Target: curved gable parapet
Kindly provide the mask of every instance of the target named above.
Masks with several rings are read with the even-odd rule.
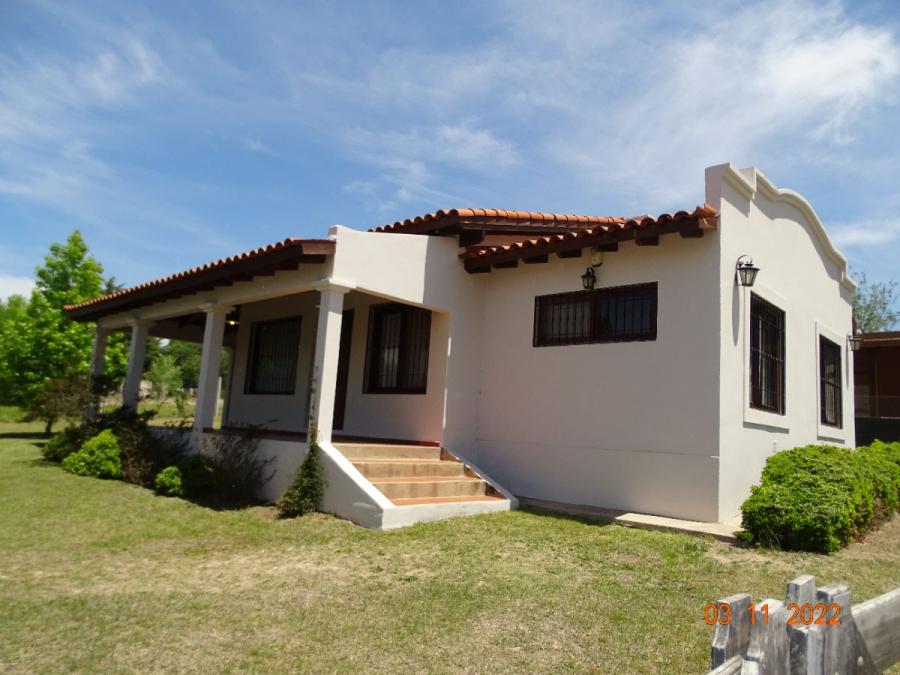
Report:
[[[761,171],[754,167],[739,170],[729,164],[722,167],[722,178],[749,200],[758,192],[773,202],[779,202],[790,205],[802,213],[811,226],[812,230],[828,256],[839,267],[841,274],[841,284],[852,291],[858,287],[849,275],[847,260],[832,242],[821,220],[808,200],[796,191],[779,187]]]

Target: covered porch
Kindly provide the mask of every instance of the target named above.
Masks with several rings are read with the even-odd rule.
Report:
[[[322,509],[370,527],[387,528],[453,515],[510,508],[511,501],[473,467],[443,447],[450,345],[450,312],[442,309],[358,287],[356,280],[334,276],[334,240],[306,241],[272,250],[262,249],[231,264],[221,261],[205,267],[220,270],[216,278],[201,285],[202,279],[162,294],[171,281],[152,282],[152,293],[126,292],[112,312],[102,306],[80,308],[81,316],[97,320],[92,374],[102,376],[106,341],[114,330],[131,334],[127,373],[123,387],[123,406],[137,409],[148,337],[192,341],[201,345],[200,373],[192,431],[196,447],[206,435],[227,433],[249,424],[265,428],[259,452],[273,459],[274,477],[261,489],[260,498],[277,501],[307,451],[312,432],[321,448],[329,483]],[[220,358],[223,347],[232,351],[228,375],[219,383]],[[229,269],[244,259],[258,259],[253,270]],[[221,422],[215,420],[220,389],[225,402]]]

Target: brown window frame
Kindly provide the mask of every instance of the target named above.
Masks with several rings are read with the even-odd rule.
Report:
[[[296,391],[297,370],[299,361],[299,351],[301,338],[302,316],[291,316],[277,319],[253,322],[251,326],[251,333],[248,352],[247,371],[245,380],[244,391],[245,395],[294,395]],[[262,330],[280,325],[286,326],[290,324],[296,324],[293,344],[285,348],[284,353],[275,356],[284,359],[272,372],[277,372],[283,368],[287,368],[286,375],[277,384],[283,385],[279,387],[274,385],[266,387],[261,386],[259,381],[260,373],[260,361],[263,355],[260,350],[262,345],[260,334]],[[292,353],[293,359],[289,358]]]
[[[820,389],[820,421],[824,425],[839,429],[843,428],[842,371],[842,350],[840,345],[819,334],[819,367]],[[828,379],[828,360],[832,360],[834,379]],[[829,398],[829,390],[832,394],[833,410],[829,410],[828,404]]]
[[[785,311],[755,293],[751,293],[750,308],[750,365],[749,381],[750,393],[750,407],[774,414],[785,415],[786,407],[786,317]]]
[[[399,303],[386,303],[370,306],[363,394],[406,394],[421,395],[426,394],[428,377],[431,319],[431,312],[425,309]],[[382,360],[382,325],[386,316],[399,316],[399,323],[396,336],[397,350],[395,377],[396,381],[395,385],[384,385],[381,381],[384,375]],[[423,363],[422,368],[414,370],[410,369],[411,364],[418,361]]]
[[[533,333],[533,347],[544,347],[646,341],[655,341],[657,337],[658,309],[658,282],[645,283],[539,296],[535,297]],[[613,309],[618,319],[625,320],[626,303],[649,297],[649,320],[646,326],[613,327],[603,320]],[[543,320],[545,313],[566,306],[572,307],[582,305],[581,313],[568,320],[568,325],[562,325],[560,319],[549,324]]]

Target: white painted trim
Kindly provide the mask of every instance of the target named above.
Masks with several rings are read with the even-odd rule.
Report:
[[[848,444],[847,435],[847,401],[848,391],[846,373],[846,367],[848,358],[847,337],[822,324],[818,319],[815,323],[815,344],[816,408],[817,435],[820,440]],[[827,338],[839,346],[841,350],[841,375],[842,379],[841,394],[842,398],[841,403],[842,424],[840,428],[821,423],[821,373],[820,336]]]
[[[790,405],[788,384],[790,380],[790,372],[793,366],[792,359],[786,358],[790,352],[791,333],[788,329],[788,313],[790,305],[786,298],[761,284],[758,280],[752,288],[741,287],[742,316],[743,350],[743,371],[742,375],[743,391],[743,421],[748,424],[760,425],[786,432],[790,431],[788,420],[788,412]],[[785,312],[785,370],[784,376],[785,384],[785,414],[779,414],[754,408],[750,404],[750,319],[751,305],[750,298],[751,292],[773,304]]]
[[[849,275],[847,260],[833,244],[820,218],[805,197],[792,190],[778,187],[761,171],[755,167],[739,170],[730,164],[726,164],[722,177],[746,198],[752,200],[755,193],[759,192],[769,200],[788,204],[801,211],[812,225],[812,229],[832,261],[838,265],[841,271],[841,284],[852,292],[857,286]]]

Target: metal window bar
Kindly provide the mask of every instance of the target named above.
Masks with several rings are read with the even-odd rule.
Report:
[[[366,393],[409,393],[422,394],[426,392],[430,333],[431,311],[399,304],[374,305],[370,312],[369,341],[367,357]]]
[[[820,335],[820,418],[822,423],[840,428],[842,427],[842,385],[841,362],[841,347],[837,344]]]
[[[555,346],[596,343],[655,340],[657,335],[657,314],[658,292],[657,282],[651,283],[541,296],[535,298],[533,346]]]
[[[245,394],[271,394],[292,395],[295,390],[301,321],[300,317],[253,323],[251,335],[250,365],[245,386]]]
[[[750,405],[755,408],[784,415],[785,409],[785,313],[773,304],[752,293],[750,327],[751,334],[750,347],[751,364],[750,383]]]

